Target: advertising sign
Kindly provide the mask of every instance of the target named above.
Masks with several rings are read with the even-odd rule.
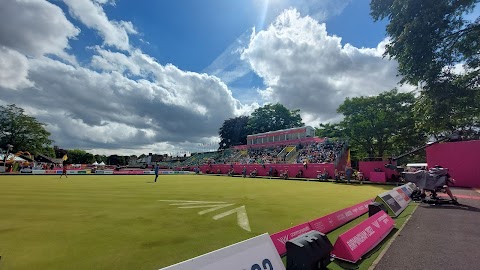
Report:
[[[373,200],[368,200],[363,202],[327,215],[309,222],[310,226],[313,230],[316,230],[325,234],[334,230],[356,218],[368,212],[368,206]]]
[[[394,228],[395,224],[392,218],[388,214],[383,211],[380,211],[341,235],[338,238],[334,245],[334,249],[332,253],[336,258],[354,263],[360,260],[362,256],[379,244],[390,232]]]
[[[223,270],[228,269],[237,270],[285,270],[284,264],[276,251],[268,234],[264,234],[226,247],[206,254],[168,267],[159,270]]]
[[[408,205],[411,200],[409,196],[403,191],[402,187],[397,187],[390,191],[388,191],[378,195],[375,200],[375,201],[383,204],[387,209],[389,215],[395,217],[399,215]]]
[[[311,231],[312,229],[309,224],[310,223],[304,223],[279,232],[271,235],[271,239],[274,245],[278,252],[278,254],[282,256],[286,253],[286,249],[285,245],[287,241],[307,232]]]

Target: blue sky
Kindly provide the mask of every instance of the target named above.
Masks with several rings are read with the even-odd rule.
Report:
[[[335,110],[347,96],[374,95],[397,86],[397,63],[381,56],[388,41],[385,33],[385,22],[373,22],[369,14],[369,1],[365,0],[181,0],[169,1],[147,0],[138,1],[116,0],[4,0],[0,14],[0,56],[4,61],[0,63],[0,105],[15,103],[46,124],[56,145],[66,148],[80,148],[96,153],[140,154],[147,152],[165,153],[180,152],[194,152],[199,144],[210,144],[218,141],[218,130],[225,119],[251,113],[255,109],[267,103],[281,103],[290,109],[300,109],[305,124],[316,126],[320,123],[340,121],[341,117]],[[403,90],[412,90],[407,86],[403,86]]]

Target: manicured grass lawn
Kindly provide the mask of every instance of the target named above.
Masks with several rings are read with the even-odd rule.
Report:
[[[153,184],[153,176],[71,176],[67,179],[60,179],[56,176],[10,176],[0,175],[0,269],[158,269],[252,237],[266,232],[274,233],[374,197],[385,190],[392,189],[388,186],[358,185],[278,180],[230,178],[221,176],[174,175],[170,176],[159,176],[159,182]],[[197,213],[210,208],[180,208],[172,202],[158,200],[214,201],[232,205],[201,215]],[[247,231],[238,226],[236,213],[214,220],[214,216],[241,206],[245,206],[251,231]],[[345,228],[363,220],[365,216],[348,224]],[[334,237],[338,230],[328,236]]]

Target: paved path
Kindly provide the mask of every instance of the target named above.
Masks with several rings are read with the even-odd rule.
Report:
[[[421,203],[408,222],[374,269],[379,270],[397,270],[450,269],[480,269],[480,192],[469,189],[453,189],[454,195],[458,195],[459,206],[451,205],[430,205]]]

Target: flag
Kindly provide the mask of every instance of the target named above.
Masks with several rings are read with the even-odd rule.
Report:
[[[65,154],[62,159],[64,160],[62,161],[66,161],[68,158],[67,154]]]
[[[347,166],[350,167],[351,167],[351,160],[350,149],[348,149],[347,158]]]

